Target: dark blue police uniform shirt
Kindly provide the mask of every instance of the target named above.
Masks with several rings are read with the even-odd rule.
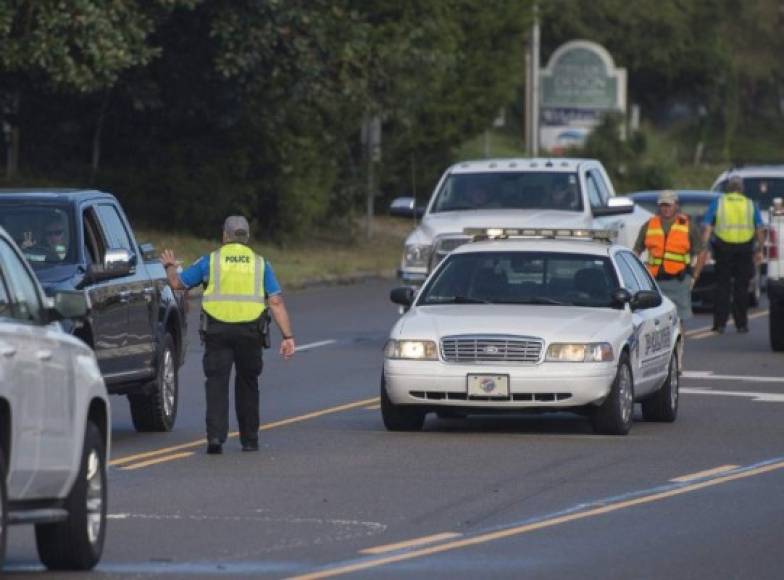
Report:
[[[203,256],[179,274],[182,284],[188,288],[192,288],[202,283],[206,284],[209,280],[210,270],[210,254]],[[265,294],[269,296],[280,294],[282,291],[270,263],[265,260],[264,277],[263,281]]]

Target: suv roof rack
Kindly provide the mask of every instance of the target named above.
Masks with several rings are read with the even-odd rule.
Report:
[[[613,243],[617,237],[618,231],[609,229],[590,229],[584,228],[580,229],[558,228],[465,228],[463,231],[465,235],[471,236],[473,241],[515,239],[570,239],[594,241],[600,241],[606,243]]]

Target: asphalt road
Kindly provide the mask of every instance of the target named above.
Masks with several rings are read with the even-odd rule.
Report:
[[[91,578],[329,577],[508,578],[783,578],[784,570],[784,356],[768,349],[766,306],[754,310],[749,334],[709,334],[710,316],[702,313],[690,321],[679,419],[673,424],[636,423],[627,437],[595,436],[587,419],[567,414],[440,420],[430,416],[422,433],[389,433],[384,430],[377,405],[382,345],[398,313],[386,299],[393,283],[380,281],[351,286],[316,289],[286,295],[301,351],[288,363],[267,350],[262,385],[262,448],[260,453],[242,453],[235,435],[220,456],[204,455],[202,353],[192,324],[188,358],[179,378],[182,395],[176,429],[168,434],[135,434],[124,398],[112,398],[114,421],[108,534],[104,557]],[[4,577],[64,577],[43,572],[35,552],[32,528],[12,528]]]

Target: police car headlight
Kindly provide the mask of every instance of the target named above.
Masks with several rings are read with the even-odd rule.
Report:
[[[549,346],[546,355],[546,360],[550,362],[606,362],[614,360],[612,346],[608,343],[554,343]]]
[[[428,265],[432,251],[432,246],[428,244],[410,244],[405,246],[403,258],[403,267],[418,268],[426,268]]]
[[[390,339],[385,346],[384,353],[386,358],[395,359],[424,360],[438,360],[436,344],[434,341],[420,340],[398,340]]]

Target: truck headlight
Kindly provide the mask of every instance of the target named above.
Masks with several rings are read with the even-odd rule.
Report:
[[[385,345],[384,354],[386,358],[395,359],[424,360],[439,360],[435,341],[423,340],[399,340],[389,339]]]
[[[403,267],[418,268],[426,268],[428,265],[432,251],[432,246],[428,244],[409,244],[405,246],[403,257]]]
[[[548,348],[546,356],[546,361],[553,362],[606,362],[614,360],[612,346],[608,343],[553,343]]]

